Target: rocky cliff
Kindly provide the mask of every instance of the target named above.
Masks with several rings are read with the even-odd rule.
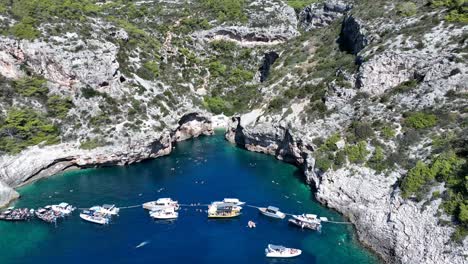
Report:
[[[468,224],[466,141],[466,110],[468,86],[466,5],[459,1],[412,1],[354,0],[300,1],[263,0],[175,1],[85,1],[70,5],[70,1],[18,1],[13,4],[0,2],[0,181],[0,206],[19,195],[12,188],[68,169],[127,164],[169,154],[174,142],[213,133],[213,127],[227,127],[226,138],[240,147],[272,155],[302,168],[307,182],[315,186],[317,200],[342,213],[355,224],[360,240],[390,263],[462,263],[466,260]]]

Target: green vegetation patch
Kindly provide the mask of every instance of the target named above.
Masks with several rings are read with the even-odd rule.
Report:
[[[4,121],[0,121],[0,151],[14,154],[18,153],[26,147],[36,145],[42,142],[49,144],[53,144],[58,142],[59,131],[58,128],[48,121],[45,117],[31,109],[10,109]]]
[[[214,14],[219,22],[227,22],[231,21],[240,22],[247,22],[247,17],[245,14],[245,7],[246,5],[245,0],[201,0],[203,6],[209,10],[213,14]]]
[[[74,105],[71,99],[72,98],[66,98],[56,95],[55,95],[48,98],[47,103],[46,103],[49,115],[56,118],[63,119],[65,118],[68,112]]]
[[[80,142],[80,148],[86,150],[91,150],[100,147],[104,146],[108,143],[103,140],[104,139],[98,138],[94,138],[92,139],[88,139],[84,141]]]
[[[364,163],[369,152],[367,149],[367,144],[365,141],[361,141],[354,145],[348,145],[345,147],[345,151],[347,155],[350,162],[359,164]]]
[[[468,6],[465,0],[432,0],[431,2],[431,6],[436,8],[440,8],[440,7],[448,9],[448,13],[445,17],[446,21],[453,22],[468,23]]]
[[[38,77],[25,77],[20,79],[13,82],[13,86],[16,92],[17,92],[21,95],[28,97],[34,97],[42,99],[46,98],[49,91],[47,87],[46,86],[46,80],[42,78]]]
[[[405,124],[409,127],[416,129],[423,129],[432,127],[436,125],[437,123],[437,118],[435,115],[422,112],[416,112],[414,113],[409,113],[405,114]]]
[[[286,0],[286,3],[297,11],[299,11],[306,7],[307,6],[313,3],[317,2],[317,0]]]

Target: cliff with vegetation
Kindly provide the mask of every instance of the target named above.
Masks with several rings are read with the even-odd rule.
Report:
[[[169,154],[175,142],[193,137],[212,134],[214,126],[226,126],[226,138],[240,147],[272,155],[301,167],[307,181],[315,187],[317,200],[342,213],[355,224],[360,240],[390,263],[464,263],[468,253],[467,108],[468,96],[467,3],[455,0],[374,1],[362,0],[224,0],[122,1],[0,0],[0,205],[18,196],[12,188],[64,170],[97,166],[122,165]],[[227,126],[223,115],[230,117]]]

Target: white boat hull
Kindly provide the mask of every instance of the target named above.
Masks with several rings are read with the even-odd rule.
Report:
[[[178,214],[177,213],[173,215],[166,215],[150,214],[150,215],[152,218],[162,220],[167,220],[174,219],[178,218]]]
[[[281,212],[277,212],[276,214],[268,212],[266,209],[267,208],[259,208],[260,212],[264,215],[270,217],[278,219],[284,219],[286,215],[285,214]]]
[[[270,252],[266,252],[266,257],[275,258],[291,258],[296,257],[300,255],[301,255],[302,251],[297,249],[295,253],[288,253]]]
[[[80,218],[81,218],[86,221],[98,224],[104,225],[109,223],[109,220],[107,218],[95,217],[85,214],[80,214]]]

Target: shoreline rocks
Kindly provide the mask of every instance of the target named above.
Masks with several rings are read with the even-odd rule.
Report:
[[[90,150],[81,149],[77,143],[66,143],[50,146],[41,147],[37,146],[31,147],[16,155],[0,156],[0,207],[5,206],[10,202],[20,196],[13,188],[25,185],[35,181],[67,170],[74,169],[111,166],[123,166],[149,159],[171,154],[174,142],[185,140],[203,135],[212,135],[214,132],[210,117],[197,113],[190,113],[182,117],[179,122],[179,126],[171,134],[169,131],[147,135],[133,135],[133,138],[126,138],[127,142],[121,141],[112,145],[100,147]]]
[[[371,169],[354,165],[349,165],[335,171],[331,170],[320,174],[315,168],[314,147],[310,139],[300,133],[295,133],[282,124],[273,124],[266,122],[257,122],[242,123],[242,116],[232,118],[225,135],[226,140],[242,148],[252,151],[268,154],[286,162],[294,164],[302,169],[307,182],[314,185],[316,191],[315,195],[318,201],[330,208],[334,209],[341,213],[353,223],[356,229],[359,240],[375,252],[387,263],[464,263],[466,245],[456,246],[450,243],[450,236],[453,231],[452,227],[439,225],[436,215],[441,199],[433,201],[431,205],[423,207],[423,202],[418,203],[402,199],[398,191],[394,187],[401,174],[393,171],[389,176],[377,173]]]

